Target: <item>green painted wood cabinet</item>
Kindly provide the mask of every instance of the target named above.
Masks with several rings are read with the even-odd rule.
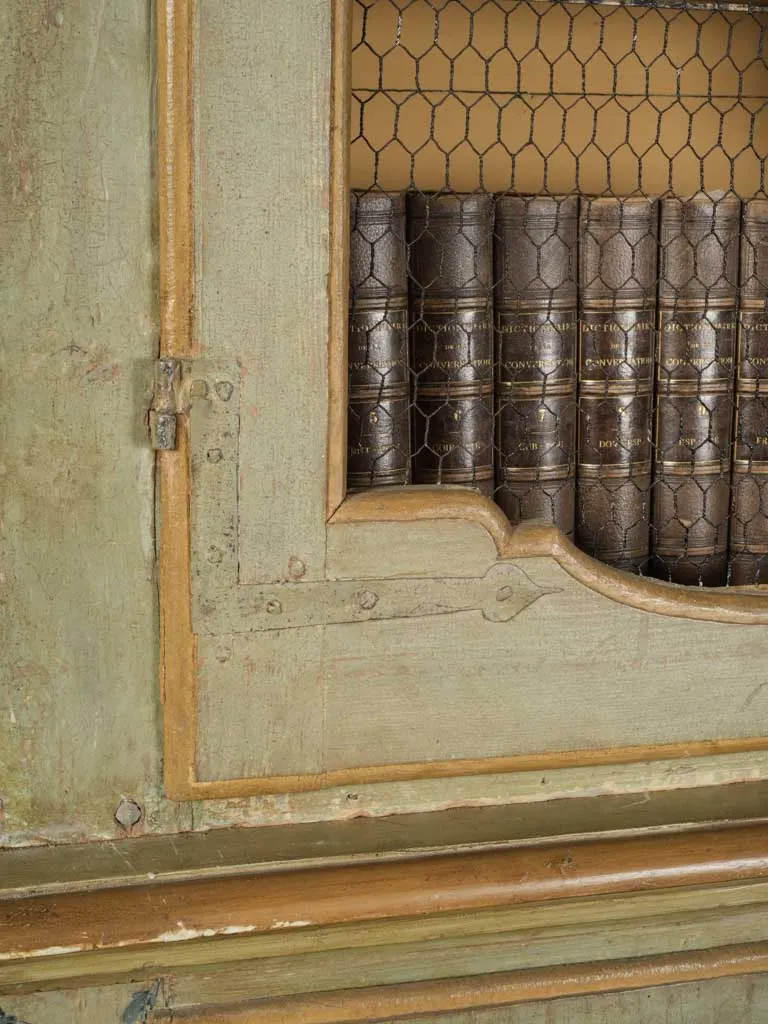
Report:
[[[768,598],[758,593],[683,593],[658,583],[640,584],[596,565],[549,529],[511,529],[498,511],[467,491],[344,495],[346,196],[350,177],[350,4],[337,0],[155,0],[62,0],[43,4],[6,0],[0,11],[4,87],[0,96],[0,274],[2,622],[0,637],[0,893],[12,930],[33,926],[19,909],[66,894],[76,927],[79,895],[216,877],[284,873],[539,845],[594,836],[680,831],[764,819],[768,778],[765,667]],[[0,961],[3,1013],[29,1023],[151,1020],[236,997],[248,1002],[309,993],[534,969],[521,921],[500,921],[515,899],[506,895],[478,921],[464,906],[451,933],[402,934],[389,918],[361,952],[356,931],[334,945],[338,921],[302,945],[300,917],[283,921],[287,945],[252,948],[220,922],[209,932],[172,921],[155,932],[144,968],[131,951],[102,962],[99,941],[49,950]],[[611,925],[603,940],[589,919],[542,918],[541,965],[647,957],[749,944],[742,976],[626,991],[442,1013],[445,1024],[593,1020],[757,1021],[764,1019],[765,974],[753,965],[764,941],[761,854],[752,850],[747,885],[732,851],[703,903],[691,902],[691,873],[680,883],[684,925],[673,926],[674,897],[648,913],[604,886],[593,912]],[[159,357],[180,360],[170,411],[178,420],[178,447],[155,453],[148,428]],[[646,943],[636,942],[628,914],[655,920]],[[156,951],[170,935],[181,954],[170,964]],[[370,18],[399,5],[376,0]]]

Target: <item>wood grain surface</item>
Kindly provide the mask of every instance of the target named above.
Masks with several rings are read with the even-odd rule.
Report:
[[[162,749],[159,741],[157,592],[154,521],[154,459],[146,424],[153,361],[158,353],[158,293],[152,133],[152,36],[149,6],[84,0],[46,9],[13,0],[0,5],[0,55],[6,86],[0,99],[0,145],[10,161],[0,184],[2,275],[0,364],[4,390],[0,419],[2,437],[4,623],[2,627],[0,745],[1,846],[119,835],[113,815],[123,793],[138,801],[144,812],[142,826],[165,832],[189,827],[189,812],[162,799]]]
[[[598,841],[429,858],[395,864],[375,864],[269,874],[261,877],[232,878],[7,900],[0,903],[0,959],[39,955],[46,950],[63,952],[247,932],[253,933],[473,910],[586,896],[759,879],[768,877],[768,825],[687,834]],[[124,913],[127,898],[131,907],[130,916]]]
[[[367,989],[330,992],[263,1002],[241,1007],[179,1010],[158,1013],[153,1021],[193,1021],[198,1024],[321,1024],[373,1024],[401,1020],[431,1019],[433,1014],[553,999],[577,994],[615,991],[764,972],[768,967],[768,942],[693,953],[682,953],[623,962],[583,964],[552,969],[534,970]]]
[[[177,358],[198,354],[192,333],[194,228],[192,199],[193,131],[192,67],[193,55],[193,25],[191,0],[161,0],[156,9],[158,76],[158,178],[160,314],[161,320],[160,355]],[[188,710],[197,706],[196,641],[192,630],[190,553],[188,423],[182,415],[177,429],[178,449],[158,453],[157,468],[161,515],[159,527],[160,661],[160,687],[164,710],[164,772],[167,795],[180,800],[189,786],[194,763],[195,732],[189,728]]]
[[[428,1016],[432,1024],[592,1024],[596,1021],[614,1024],[656,1024],[660,1021],[673,1021],[677,1024],[723,1024],[725,1013],[728,1024],[762,1024],[768,1014],[768,973],[746,973],[637,988],[628,988],[477,1008],[446,1010]],[[98,1024],[142,1014],[151,1003],[156,1005],[155,1021],[164,1008],[167,1020],[176,1004],[170,979],[158,979],[148,976],[129,985],[79,988],[69,991],[3,996],[1,1008],[21,1021],[54,1021],[58,1024]],[[278,1000],[276,1010],[298,1010],[298,1000]],[[420,1018],[408,1014],[399,1021],[409,1024]],[[198,1024],[206,1019],[204,1009],[197,1009]],[[262,1002],[257,1008],[260,1012],[265,1008]]]

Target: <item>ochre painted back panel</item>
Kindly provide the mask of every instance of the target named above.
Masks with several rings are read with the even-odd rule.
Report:
[[[768,154],[765,103],[768,79],[762,52],[767,15],[638,7],[550,3],[435,3],[417,0],[404,8],[389,2],[353,5],[351,80],[351,183],[355,188],[474,190],[595,194],[676,193],[731,188],[746,197],[763,188],[762,163]]]

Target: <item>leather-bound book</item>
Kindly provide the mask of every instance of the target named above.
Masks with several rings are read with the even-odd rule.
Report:
[[[578,197],[504,196],[497,199],[494,241],[495,279],[494,306],[496,352],[496,500],[513,523],[534,518],[551,522],[571,537],[574,526],[576,412],[577,276]]]
[[[583,200],[580,219],[580,273],[579,430],[577,481],[577,542],[582,549],[604,562],[632,572],[647,568],[650,540],[650,499],[652,452],[652,423],[658,243],[658,201],[646,198],[600,198]]]
[[[768,201],[756,199],[745,203],[742,213],[740,307],[738,349],[736,372],[736,429],[732,475],[730,534],[731,583],[735,585],[768,583]]]
[[[726,583],[735,346],[736,342],[739,259],[740,200],[732,195],[712,196],[701,194],[689,199],[668,198],[662,201],[660,235],[659,323],[657,366],[657,403],[654,480],[652,506],[652,546],[655,574],[672,582],[713,586]]]
[[[348,434],[347,484],[350,490],[408,483],[410,462],[409,427],[410,384],[408,362],[407,315],[407,253],[404,193],[369,192],[351,194],[350,271]]]
[[[493,337],[492,310],[492,230],[493,200],[490,195],[432,194],[415,193],[408,196],[408,213],[411,363],[413,378],[413,481],[419,483],[468,485],[490,498],[493,493]]]

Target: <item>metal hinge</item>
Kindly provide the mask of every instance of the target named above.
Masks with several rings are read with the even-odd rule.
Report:
[[[173,358],[160,358],[155,362],[154,375],[153,397],[149,415],[149,424],[152,447],[156,450],[172,450],[176,448],[177,440],[177,419],[180,408],[181,362]]]
[[[238,476],[242,374],[238,364],[201,358],[187,359],[161,358],[155,363],[153,397],[150,414],[153,449],[175,450],[179,415],[187,416],[189,433],[191,587],[193,628],[197,634],[212,636],[433,616],[478,611],[488,622],[508,622],[541,596],[557,593],[559,589],[540,585],[519,567],[504,561],[493,564],[481,577],[431,578],[302,579],[307,568],[297,556],[288,580],[260,584],[240,582],[238,558],[238,528],[239,510]]]
[[[562,589],[539,585],[519,567],[509,563],[496,562],[481,577],[429,578],[416,577],[351,580],[325,580],[257,585],[240,584],[232,573],[228,583],[222,586],[211,571],[193,583],[193,617],[196,632],[206,636],[387,620],[421,618],[477,610],[489,622],[508,622],[543,595],[558,593]]]
[[[182,363],[182,393],[189,417],[191,557],[192,626],[197,634],[211,636],[304,628],[477,612],[490,622],[507,622],[541,597],[557,590],[540,584],[519,567],[504,561],[495,563],[480,577],[406,577],[350,579],[306,579],[306,566],[297,553],[288,568],[289,578],[279,582],[249,583],[241,581],[238,552],[239,536],[239,448],[243,379],[239,366],[199,359]]]

